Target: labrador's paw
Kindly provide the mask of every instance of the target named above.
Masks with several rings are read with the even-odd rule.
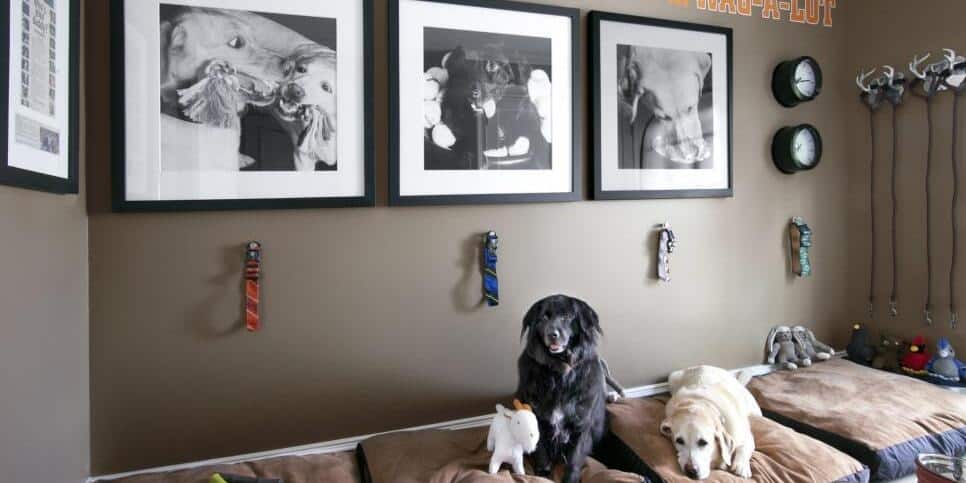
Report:
[[[750,467],[750,462],[735,462],[733,469],[733,473],[738,476],[742,478],[747,479],[751,478],[752,474]]]

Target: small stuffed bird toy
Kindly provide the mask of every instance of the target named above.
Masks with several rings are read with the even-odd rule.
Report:
[[[955,351],[948,339],[942,336],[938,341],[937,346],[937,353],[929,362],[926,369],[930,376],[936,377],[945,381],[958,382],[966,375],[966,365],[956,358]]]
[[[523,455],[535,451],[539,438],[539,428],[537,419],[530,406],[514,399],[515,410],[508,409],[500,404],[496,405],[497,413],[491,424],[487,441],[487,449],[492,452],[489,467],[489,474],[496,474],[503,463],[511,463],[514,473],[524,475]]]
[[[924,337],[920,335],[914,338],[902,359],[901,364],[903,371],[910,374],[917,375],[924,375],[926,367],[930,359],[926,346],[926,342]]]
[[[871,365],[875,356],[875,348],[868,343],[868,335],[864,327],[860,323],[855,323],[853,327],[851,339],[846,349],[848,355],[848,359],[859,364],[867,366]]]

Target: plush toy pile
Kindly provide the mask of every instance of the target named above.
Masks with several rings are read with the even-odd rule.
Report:
[[[814,362],[829,360],[834,354],[834,349],[829,345],[818,341],[813,332],[804,326],[799,325],[792,328],[785,326],[776,326],[770,332],[767,339],[765,348],[766,354],[766,363],[771,364],[777,364],[783,368],[793,370],[799,367],[808,367]]]

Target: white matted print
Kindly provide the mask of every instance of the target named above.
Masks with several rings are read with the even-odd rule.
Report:
[[[369,2],[361,0],[332,3],[305,0],[268,3],[256,0],[115,0],[115,8],[122,9],[123,35],[116,32],[114,42],[123,41],[123,91],[114,100],[124,109],[123,155],[115,159],[115,175],[123,176],[123,189],[115,195],[115,206],[124,209],[272,208],[372,204],[371,152],[367,137],[369,106],[367,77]]]
[[[485,1],[452,3],[434,0],[400,0],[392,2],[396,31],[390,42],[395,70],[391,100],[395,117],[390,120],[393,155],[390,160],[392,204],[548,201],[575,199],[576,193],[574,112],[576,81],[574,77],[576,10],[499,1]]]
[[[591,18],[594,91],[595,141],[595,197],[599,199],[618,199],[723,196],[732,196],[731,129],[731,30],[723,28],[593,12]]]
[[[69,0],[6,0],[1,4],[5,18],[6,73],[5,126],[3,137],[5,146],[3,158],[0,162],[0,182],[25,187],[63,193],[77,193],[76,164],[76,52],[77,47],[75,27],[77,2]]]

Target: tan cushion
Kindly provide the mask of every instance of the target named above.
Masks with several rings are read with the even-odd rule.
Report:
[[[216,465],[167,473],[158,473],[112,480],[118,483],[207,483],[214,472],[221,472],[253,477],[280,478],[286,483],[316,483],[320,482],[345,483],[361,483],[361,478],[357,467],[355,455],[351,452],[303,456],[288,456],[235,464]]]
[[[490,455],[486,448],[487,427],[462,430],[438,430],[402,431],[376,436],[361,443],[372,483],[459,483],[516,482],[549,483],[548,479],[532,476],[532,468],[527,466],[528,476],[513,475],[506,464],[496,475],[489,475],[487,471]],[[641,476],[606,469],[596,461],[589,460],[584,470],[582,480],[586,483],[640,483]]]
[[[966,427],[966,397],[925,382],[905,376],[865,367],[843,359],[833,359],[794,371],[780,371],[753,379],[748,387],[764,411],[775,413],[865,444],[875,451],[930,434],[937,434]]]
[[[757,482],[794,483],[830,482],[851,479],[862,482],[865,469],[861,463],[825,444],[764,418],[752,417],[751,426],[757,448],[751,459],[752,479]],[[660,433],[660,424],[664,417],[665,405],[663,401],[652,399],[626,399],[607,407],[611,431],[636,453],[638,457],[668,483],[684,483],[692,481],[682,473],[677,462],[675,450],[669,439]],[[738,483],[747,481],[725,471],[713,470],[707,482],[719,482]]]

